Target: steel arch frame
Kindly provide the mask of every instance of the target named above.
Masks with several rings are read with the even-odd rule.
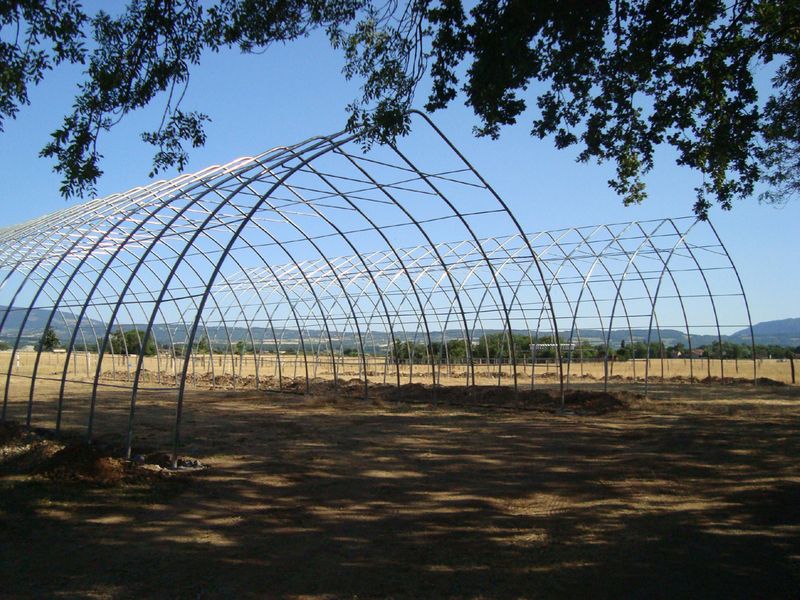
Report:
[[[536,384],[537,347],[544,331],[552,342],[556,384],[563,400],[577,345],[581,363],[593,330],[580,324],[589,318],[599,332],[607,388],[613,334],[647,341],[643,383],[650,381],[650,345],[654,333],[663,352],[670,300],[677,300],[676,321],[686,337],[692,370],[692,322],[685,302],[694,297],[709,303],[717,342],[722,346],[722,330],[735,324],[749,328],[755,380],[757,367],[749,308],[739,273],[713,225],[685,218],[596,225],[527,233],[506,203],[425,114],[413,113],[431,137],[446,150],[435,157],[445,165],[428,171],[409,152],[392,143],[365,155],[359,148],[360,132],[341,132],[275,148],[262,154],[98,199],[0,231],[0,336],[14,340],[4,382],[2,416],[5,420],[14,378],[29,377],[25,422],[31,425],[43,350],[36,349],[31,376],[16,371],[15,359],[27,342],[56,324],[66,332],[65,360],[59,379],[56,430],[61,428],[66,384],[92,385],[86,435],[92,435],[99,388],[110,385],[103,361],[110,354],[112,379],[116,378],[112,331],[132,326],[139,344],[130,390],[126,450],[132,452],[137,396],[146,386],[147,340],[154,339],[159,387],[171,362],[176,396],[172,441],[173,461],[177,460],[186,383],[197,384],[198,334],[207,339],[211,387],[217,385],[230,354],[233,387],[237,387],[234,341],[244,343],[255,370],[255,389],[271,389],[258,368],[272,343],[279,391],[290,368],[282,349],[295,347],[294,368],[303,367],[306,393],[327,361],[336,387],[350,347],[357,353],[359,379],[366,397],[370,389],[369,357],[382,358],[384,385],[393,371],[395,386],[415,378],[415,365],[434,391],[456,362],[454,340],[463,343],[466,387],[477,387],[476,361],[495,362],[497,383],[508,370],[516,393],[520,374],[531,360],[531,388]],[[741,298],[743,322],[727,322],[716,300],[724,296]],[[80,337],[87,355],[87,381],[68,376]],[[729,271],[735,288],[730,294],[716,290],[706,272]],[[705,266],[698,251],[711,248],[725,266]],[[480,231],[484,220],[501,222],[502,231]],[[89,376],[90,339],[96,346],[94,377]],[[633,282],[643,291],[633,297],[624,293]],[[44,327],[30,321],[44,309]],[[489,348],[490,335],[498,336],[495,355]],[[710,241],[692,242],[702,231]],[[221,360],[221,373],[215,372],[215,355]],[[239,375],[246,353],[239,351]],[[720,374],[724,376],[724,356],[720,356]],[[631,307],[643,303],[642,315]]]

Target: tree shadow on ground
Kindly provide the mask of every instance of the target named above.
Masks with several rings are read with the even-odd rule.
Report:
[[[731,411],[720,391],[718,407],[651,403],[634,410],[600,416],[551,415],[486,409],[345,402],[330,404],[292,398],[244,400],[232,393],[194,397],[195,410],[187,412],[185,451],[208,462],[211,468],[188,479],[174,477],[143,485],[97,487],[40,479],[1,479],[2,534],[0,538],[0,577],[7,596],[76,597],[382,597],[405,598],[436,597],[794,597],[800,588],[800,474],[796,463],[800,444],[800,411],[776,402],[761,407],[753,396]],[[154,402],[143,407],[142,426],[155,425],[156,438],[173,416],[173,405]],[[140,444],[155,440],[143,432]]]

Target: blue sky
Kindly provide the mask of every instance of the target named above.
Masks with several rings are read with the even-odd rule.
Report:
[[[243,56],[235,52],[208,55],[194,72],[184,107],[210,114],[207,146],[192,152],[189,172],[316,135],[340,130],[346,121],[345,105],[358,95],[357,82],[346,82],[340,72],[343,60],[320,35],[282,46],[275,46],[263,55]],[[641,206],[625,207],[606,183],[613,175],[613,166],[576,164],[576,150],[557,151],[550,141],[530,138],[528,123],[504,129],[499,141],[473,138],[474,115],[458,102],[432,118],[509,204],[527,231],[691,214],[698,175],[676,166],[668,148],[658,153],[656,168],[647,179],[650,198]],[[800,202],[777,208],[759,205],[755,198],[738,204],[730,213],[714,208],[710,216],[738,266],[749,298],[754,322],[800,316],[800,279],[795,275],[800,261]],[[0,162],[2,167],[0,228],[65,207],[65,201],[58,195],[59,177],[51,172],[52,163],[36,156],[71,105],[80,70],[65,67],[50,74],[31,94],[32,106],[23,108],[16,120],[6,122],[6,131],[0,135]],[[97,188],[101,196],[147,183],[153,149],[140,141],[139,133],[156,125],[161,106],[132,115],[99,141],[105,173]],[[424,104],[425,90],[421,88],[417,105]],[[413,135],[407,143],[413,147]]]

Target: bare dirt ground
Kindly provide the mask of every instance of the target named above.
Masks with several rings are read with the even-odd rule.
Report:
[[[100,443],[89,448],[70,438],[55,440],[49,433],[6,426],[0,437],[0,595],[5,598],[224,598],[257,597],[317,598],[758,597],[798,598],[800,589],[800,388],[789,386],[660,385],[645,399],[616,386],[614,396],[573,396],[562,414],[548,397],[518,398],[499,388],[466,398],[450,391],[433,403],[412,387],[365,402],[352,388],[323,389],[311,397],[242,391],[193,391],[187,400],[182,454],[200,459],[207,469],[180,473],[129,464],[117,457],[127,410],[125,398],[101,397]],[[144,455],[169,441],[175,398],[142,397],[135,450]],[[76,433],[86,413],[85,400],[73,395],[66,401],[65,428]],[[24,414],[24,404],[10,407],[10,414]],[[35,425],[44,405],[35,405]]]

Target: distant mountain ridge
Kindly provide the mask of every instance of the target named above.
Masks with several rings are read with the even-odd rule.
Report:
[[[753,333],[757,343],[762,344],[774,344],[793,347],[800,346],[800,318],[789,318],[762,322],[753,325]],[[749,330],[745,328],[729,336],[734,339],[749,339]]]
[[[756,343],[794,347],[800,346],[800,317],[756,323],[753,328]],[[22,340],[24,344],[36,343],[51,313],[45,309],[33,309],[29,315]],[[13,310],[7,317],[0,336],[0,340],[11,343],[15,340],[27,308]],[[62,310],[51,325],[62,343],[68,342],[77,317]],[[184,326],[175,324],[155,324],[152,331],[160,344],[169,339],[171,333],[175,338],[176,343],[181,343],[186,334]],[[83,335],[90,342],[94,342],[95,332],[99,337],[104,331],[106,324],[95,320],[84,319],[77,342],[81,344]],[[631,333],[634,340],[647,341],[648,329],[635,329],[630,333],[625,329],[614,329],[611,334],[611,342],[615,347],[622,340],[629,341]],[[217,330],[216,343],[222,342],[228,335],[233,342],[243,339],[250,341],[245,327],[231,327],[225,332],[221,327]],[[576,331],[572,342],[580,340],[596,344],[604,340],[606,332],[589,328]],[[661,341],[668,346],[678,343],[687,344],[686,332],[674,329],[661,329]],[[732,334],[722,336],[723,341],[750,344],[750,329],[744,328]],[[281,330],[276,327],[274,335],[288,345],[298,342],[297,331],[292,329]],[[260,326],[252,328],[252,333],[257,342],[271,343],[273,334],[271,329]],[[695,347],[715,342],[717,335],[692,333],[692,342]],[[389,334],[379,331],[372,331],[368,337],[368,345],[373,343],[384,345],[389,342]],[[460,328],[444,331],[445,340],[460,339],[462,335]],[[318,339],[325,334],[321,331],[309,329],[303,332],[311,339]],[[354,345],[356,341],[353,332],[349,332],[343,337],[344,346]],[[146,329],[144,324],[122,324],[124,329]],[[416,333],[415,343],[424,343],[425,333],[420,331]],[[396,339],[405,341],[405,334],[401,331],[395,331]],[[654,329],[651,335],[651,341],[658,341],[658,332]],[[432,332],[431,337],[441,340],[442,332]],[[7,307],[0,306],[0,321],[4,316]],[[415,332],[408,331],[408,339],[415,338]],[[488,330],[482,333],[499,333],[501,330]],[[515,334],[527,335],[527,331],[515,331]],[[541,335],[546,336],[550,332],[542,330]],[[568,337],[570,332],[562,332],[562,336]]]

